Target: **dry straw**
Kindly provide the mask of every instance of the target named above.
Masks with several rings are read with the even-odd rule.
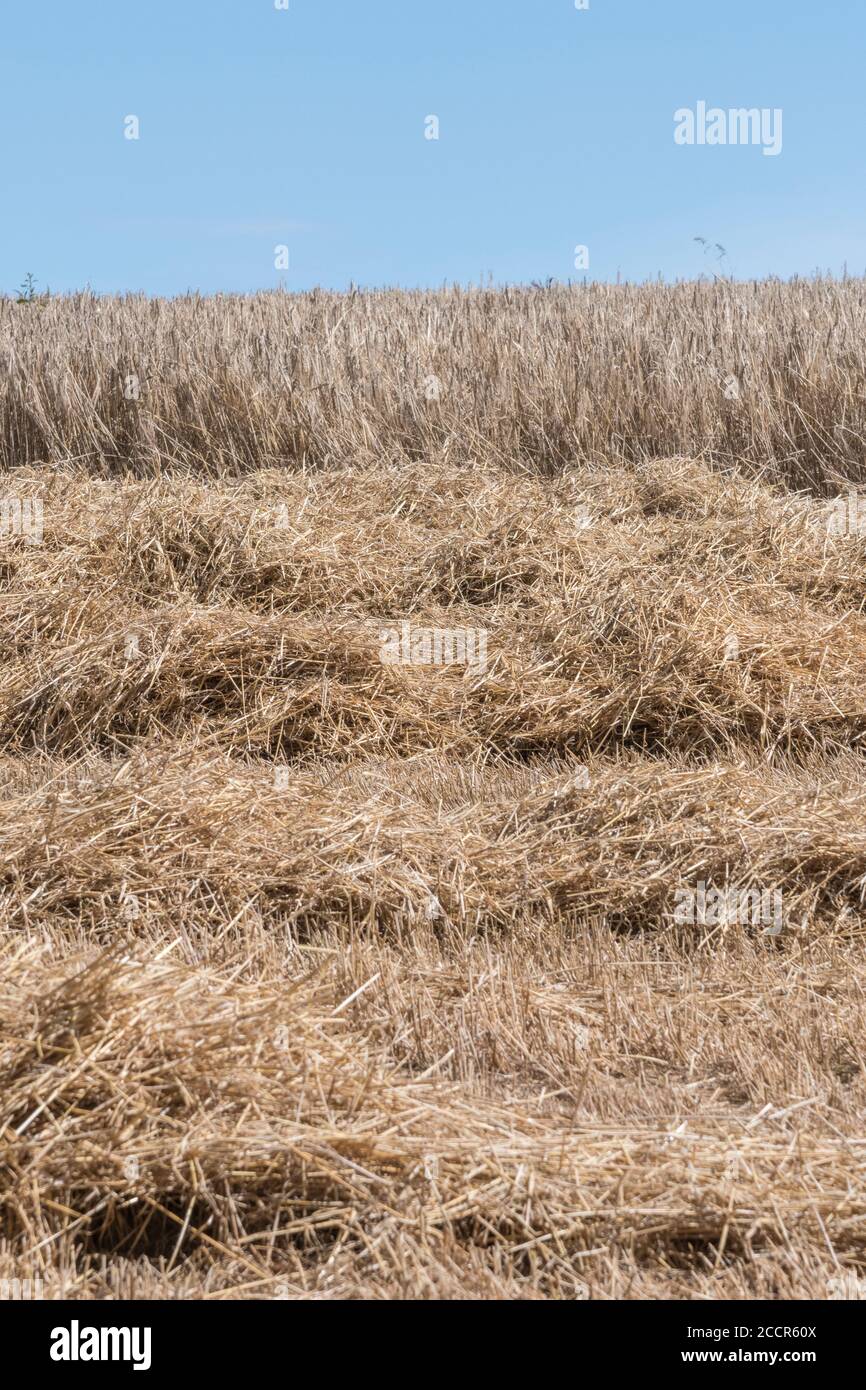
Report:
[[[828,499],[864,478],[864,283],[815,282],[423,293],[0,302],[0,455],[8,498],[42,500],[42,533],[0,539],[0,1279],[42,1278],[47,1297],[822,1298],[857,1287],[866,1263],[863,905],[866,880],[864,537],[828,526]],[[486,632],[485,666],[383,663],[383,630],[400,625]],[[677,921],[677,898],[700,884],[781,894],[781,930],[737,920]]]

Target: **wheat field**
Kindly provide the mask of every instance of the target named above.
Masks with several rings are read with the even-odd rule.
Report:
[[[866,1294],[865,900],[866,888],[866,525],[856,501],[866,478],[866,281],[816,281],[252,295],[169,300],[83,295],[0,302],[0,465],[3,469],[0,707],[0,1279],[42,1279],[46,1297],[197,1299],[826,1299]]]

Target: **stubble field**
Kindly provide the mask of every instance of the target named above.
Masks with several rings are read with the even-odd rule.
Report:
[[[859,280],[259,296],[167,301],[73,297],[0,304],[0,874],[0,1279],[41,1279],[48,1298],[861,1298],[866,1290],[866,931],[866,611],[866,514],[850,491],[866,483],[866,281]],[[392,633],[402,633],[398,660],[382,660]],[[432,665],[437,633],[454,659]]]

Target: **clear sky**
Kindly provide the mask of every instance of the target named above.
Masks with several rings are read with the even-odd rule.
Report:
[[[718,268],[694,237],[726,247],[725,271],[740,277],[866,269],[866,0],[590,0],[586,11],[570,0],[290,0],[286,11],[267,0],[18,0],[3,7],[0,94],[3,147],[0,290],[11,293],[30,270],[41,288],[154,293],[245,291],[271,286],[424,285],[579,278],[691,277]],[[674,112],[701,102],[713,107],[782,108],[783,148],[776,157],[753,145],[676,145]],[[589,248],[589,271],[574,268],[576,245]],[[425,119],[439,117],[439,140],[425,139]],[[125,139],[124,120],[139,118],[139,140]],[[274,267],[278,245],[289,247],[289,270]]]

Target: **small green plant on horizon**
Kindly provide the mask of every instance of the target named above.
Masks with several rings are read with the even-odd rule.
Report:
[[[36,282],[31,272],[28,271],[18,290],[18,296],[16,302],[19,304],[29,304],[34,302],[37,298],[36,289]]]

